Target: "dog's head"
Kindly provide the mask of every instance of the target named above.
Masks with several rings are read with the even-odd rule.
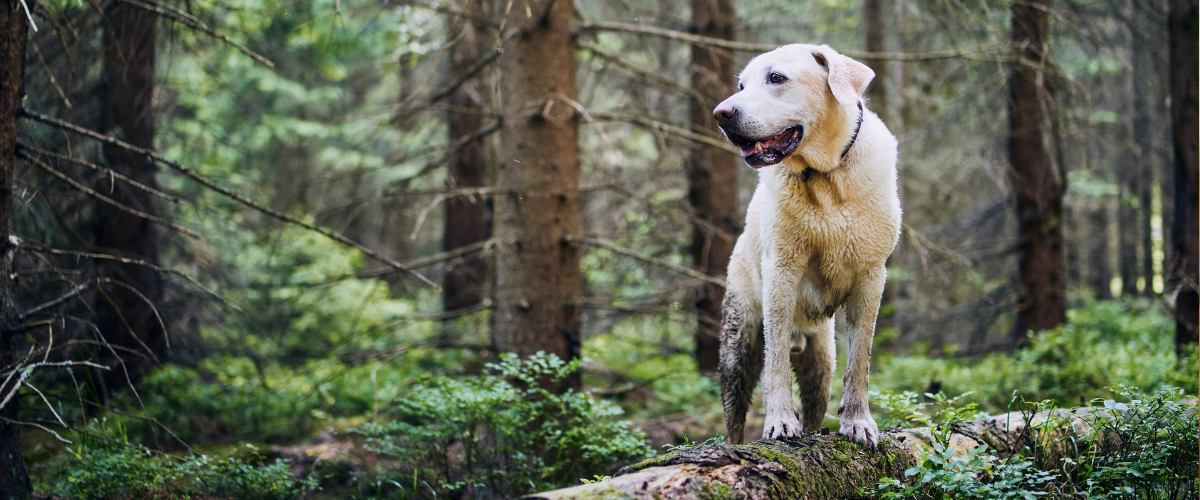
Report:
[[[799,150],[812,166],[821,170],[832,169],[828,152],[832,151],[834,156],[840,155],[844,139],[849,109],[857,116],[857,107],[861,95],[875,74],[869,67],[840,54],[826,45],[792,44],[760,55],[751,60],[739,76],[739,91],[717,106],[714,116],[726,137],[739,148],[747,164],[755,168],[779,163]]]

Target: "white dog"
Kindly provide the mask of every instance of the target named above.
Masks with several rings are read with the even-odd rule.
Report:
[[[877,445],[878,427],[869,413],[867,392],[872,338],[886,274],[885,263],[898,239],[901,222],[896,180],[897,142],[883,122],[863,105],[861,95],[874,75],[873,70],[825,46],[794,44],[755,57],[739,76],[739,91],[716,107],[713,114],[728,139],[740,148],[747,164],[759,170],[759,182],[748,209],[745,232],[738,238],[729,268],[721,342],[720,375],[729,442],[742,443],[745,415],[761,372],[766,415],[763,438],[781,438],[817,430],[825,416],[835,363],[834,312],[845,307],[849,350],[840,410],[840,433],[860,443]],[[792,370],[799,384],[804,426],[792,400]]]

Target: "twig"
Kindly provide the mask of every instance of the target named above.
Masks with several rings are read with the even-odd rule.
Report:
[[[25,379],[20,382],[27,387],[32,390],[40,397],[50,410],[52,414],[63,428],[67,428],[67,425],[54,409],[52,405],[49,403],[44,394],[34,386],[26,381]]]
[[[973,265],[970,259],[963,255],[950,249],[941,246],[934,243],[912,227],[907,224],[902,224],[905,231],[919,244],[929,248],[948,260],[963,267],[972,267]]]
[[[690,96],[699,103],[708,105],[716,100],[711,97],[707,96],[689,86],[683,85],[676,81],[656,73],[639,68],[624,61],[617,56],[606,52],[592,45],[580,43],[579,48],[587,50],[602,59],[611,63],[635,76],[656,82],[667,87]]]
[[[589,245],[607,249],[616,253],[624,255],[683,274],[702,281],[722,287],[726,286],[725,280],[707,275],[685,267],[670,263],[665,261],[634,250],[618,246],[608,241],[597,238],[581,237],[566,235],[562,238],[566,242],[576,241]]]
[[[0,416],[0,419],[11,424],[29,426],[37,428],[54,436],[56,440],[69,445],[74,444],[72,441],[67,440],[54,431],[46,427],[36,423],[16,420]]]
[[[615,183],[605,187],[608,189],[628,197],[642,202],[654,209],[667,214],[681,214],[694,224],[722,239],[729,242],[735,241],[736,237],[735,235],[714,224],[695,215],[694,211],[672,208],[635,193],[624,186]]]
[[[162,199],[176,203],[186,204],[191,206],[191,204],[175,196],[163,192],[151,187],[145,185],[131,178],[111,169],[69,156],[57,154],[43,149],[19,143],[17,147],[28,150],[39,155],[48,156],[57,160],[69,162],[101,172],[108,176],[121,180],[135,187]]]
[[[0,408],[3,408],[20,387],[22,382],[36,369],[45,366],[75,366],[79,365],[92,367],[109,371],[109,367],[86,361],[64,361],[62,362],[47,362],[35,363],[19,367],[13,368],[9,373],[5,383],[11,377],[13,373],[19,373],[20,375],[18,380],[11,391],[0,403]],[[4,386],[0,384],[0,389]]]
[[[489,239],[460,247],[447,251],[413,260],[405,263],[406,266],[416,269],[432,264],[448,260],[479,251],[488,252],[497,245],[499,240],[495,239]],[[319,281],[313,281],[298,283],[268,284],[253,284],[247,287],[256,289],[286,287],[313,287],[327,285],[349,279],[358,279],[371,278],[396,272],[392,269],[372,269],[339,276]]]
[[[114,255],[57,249],[31,244],[21,241],[16,246],[33,251],[59,255],[71,255],[96,259],[111,260],[123,263],[143,266],[165,274],[173,274],[183,278],[201,290],[240,312],[241,308],[216,292],[202,284],[195,278],[181,271],[167,267],[159,266],[144,260],[127,258]]]
[[[88,400],[79,399],[84,403],[94,406],[100,409],[121,415],[130,417],[155,424],[161,428],[193,454],[197,452],[189,445],[175,434],[171,429],[152,417],[146,417],[127,412]],[[54,398],[71,401],[79,398],[73,398],[68,396],[47,391],[46,394]]]
[[[138,334],[129,323],[125,317],[121,309],[116,303],[102,288],[98,288],[98,293],[112,308],[117,317],[128,332],[130,337],[142,347],[151,358],[154,363],[162,368],[162,363],[153,351]],[[133,383],[130,379],[131,389]],[[128,379],[128,373],[126,373]]]
[[[127,283],[107,278],[100,278],[100,281],[125,288],[132,293],[136,295],[149,306],[162,329],[166,347],[170,348],[169,336],[167,328],[155,304],[147,297],[143,293]]]
[[[234,41],[231,38],[216,31],[195,20],[189,19],[183,16],[178,13],[169,11],[155,5],[151,5],[135,0],[118,0],[130,5],[147,10],[185,25],[195,30],[200,31],[231,45],[252,58],[262,63],[268,67],[274,69],[275,64],[263,56]]]
[[[337,359],[342,362],[355,362],[368,360],[381,357],[398,355],[413,349],[424,347],[456,349],[491,350],[493,346],[486,344],[460,343],[444,342],[423,342],[404,345],[381,351],[373,351],[357,353],[344,356]]]
[[[497,59],[501,52],[498,48],[489,51],[487,55],[481,58],[461,74],[453,81],[445,86],[446,87],[428,100],[431,105],[445,98],[453,93],[462,85],[473,77],[488,65]]]
[[[191,230],[150,214],[138,210],[118,202],[83,185],[35,158],[22,148],[18,148],[16,154],[40,169],[66,183],[90,197],[127,213],[179,232],[198,240],[203,240],[202,236]]]
[[[56,298],[34,307],[16,315],[11,323],[20,323],[29,317],[47,309],[54,307],[99,285],[99,280],[91,280],[87,282],[77,286],[66,293]]]
[[[695,44],[722,48],[731,50],[753,52],[765,52],[773,50],[781,46],[776,44],[747,43],[697,35],[679,31],[649,26],[607,21],[578,23],[579,31],[618,31],[652,35]],[[844,55],[858,59],[877,60],[917,61],[956,58],[996,50],[993,48],[967,50],[952,50],[923,53],[891,53],[848,50],[838,50]]]
[[[460,188],[449,191],[438,196],[420,212],[417,221],[411,234],[409,239],[416,240],[419,231],[430,212],[442,202],[448,199],[464,195],[484,195],[504,192],[504,189],[493,187],[474,187],[470,188]]]
[[[201,176],[193,170],[148,149],[138,147],[108,136],[23,108],[20,115],[48,125],[142,154],[190,178],[208,188],[262,213],[280,220],[297,225],[324,235],[342,244],[353,247],[370,257],[385,263],[394,268],[410,274],[439,291],[441,287],[423,275],[397,262],[393,259],[375,250],[366,247],[333,230],[307,222],[261,205],[225,187],[215,183]]]
[[[681,127],[642,116],[628,115],[616,113],[592,113],[592,117],[597,120],[610,121],[621,121],[636,124],[650,129],[664,132],[669,135],[684,139],[688,142],[698,142],[724,150],[733,154],[740,154],[739,150],[727,142],[718,138],[694,132]]]

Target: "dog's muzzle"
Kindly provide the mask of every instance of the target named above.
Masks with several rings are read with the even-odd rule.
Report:
[[[721,125],[721,130],[732,143],[740,148],[740,152],[749,166],[756,168],[777,164],[796,150],[804,132],[802,125],[795,125],[784,130],[776,135],[762,139],[754,139],[739,135]]]

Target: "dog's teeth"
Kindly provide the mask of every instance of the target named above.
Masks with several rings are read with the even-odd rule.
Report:
[[[756,152],[761,151],[763,150],[763,146],[762,143],[756,143],[755,146],[755,150]]]

